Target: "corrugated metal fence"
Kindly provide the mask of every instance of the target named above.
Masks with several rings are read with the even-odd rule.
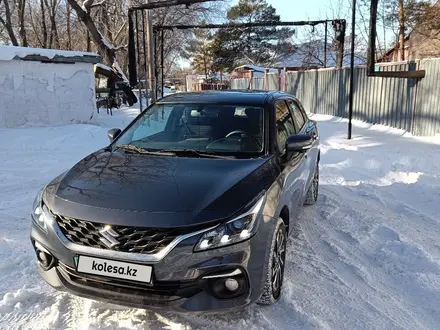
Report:
[[[353,118],[375,124],[381,124],[406,130],[416,135],[434,135],[440,132],[440,74],[440,59],[431,59],[427,60],[398,63],[377,64],[380,71],[395,71],[399,70],[413,71],[419,68],[426,70],[426,77],[420,80],[415,79],[395,78],[367,77],[365,67],[356,67],[354,74],[354,97]],[[349,68],[338,69],[326,69],[297,72],[287,72],[286,91],[291,94],[295,95],[309,112],[344,117],[348,116],[349,88]],[[279,83],[278,74],[268,74],[268,90],[284,90],[284,84]],[[234,79],[232,83],[232,88],[237,89],[241,79]],[[261,82],[257,88],[255,83],[252,89],[261,89]]]
[[[422,60],[420,63],[420,68],[426,70],[426,76],[418,84],[416,91],[414,120],[413,135],[427,135],[425,136],[434,135],[440,132],[440,63],[440,59],[434,59],[430,60]]]

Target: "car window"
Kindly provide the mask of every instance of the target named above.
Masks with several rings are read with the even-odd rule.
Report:
[[[284,100],[276,101],[276,116],[277,138],[277,143],[280,151],[283,151],[285,148],[285,146],[288,136],[295,134],[295,126],[287,105]]]
[[[133,132],[132,140],[138,140],[143,138],[149,135],[153,135],[164,131],[170,115],[173,109],[173,106],[163,106],[160,110],[155,112],[150,116],[146,117],[146,120],[136,127]]]
[[[296,101],[297,106],[301,113],[306,123],[307,123],[309,119],[307,114],[305,110],[303,105],[301,103],[297,102]]]
[[[306,116],[305,118],[301,108],[293,100],[289,100],[288,103],[293,116],[297,130],[298,131],[300,131],[303,127],[306,121]]]
[[[262,107],[250,105],[237,105],[214,103],[172,103],[162,104],[158,103],[154,105],[138,118],[134,124],[117,138],[115,145],[131,145],[150,150],[180,150],[191,149],[201,152],[240,155],[260,153],[264,151],[264,111]]]

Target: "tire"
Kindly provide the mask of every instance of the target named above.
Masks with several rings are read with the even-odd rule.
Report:
[[[314,175],[314,177],[312,183],[308,190],[304,204],[307,205],[312,205],[316,204],[318,198],[319,186],[319,164],[318,162],[315,168]]]
[[[265,276],[265,284],[261,295],[256,304],[265,305],[270,305],[276,302],[279,298],[281,294],[284,275],[285,261],[287,242],[287,236],[286,227],[282,219],[278,218],[271,240],[271,246],[268,258],[268,270]]]

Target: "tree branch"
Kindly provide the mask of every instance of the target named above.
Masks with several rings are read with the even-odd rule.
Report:
[[[98,7],[102,5],[107,1],[105,0],[102,1],[96,4],[92,4],[88,7],[85,7],[89,9],[96,7]]]
[[[128,46],[126,43],[125,45],[121,45],[114,48],[115,51],[117,51],[127,48]]]
[[[81,6],[77,5],[77,7],[81,8],[84,12],[88,13],[90,9],[94,2],[94,0],[84,0]],[[72,7],[76,8],[73,6],[72,6]],[[69,2],[70,4],[70,1]]]
[[[113,38],[116,42],[117,41],[119,37],[124,30],[127,25],[127,20],[125,20],[123,25],[120,28],[116,34],[117,35]]]
[[[16,37],[13,30],[12,25],[10,8],[8,2],[8,0],[4,0],[5,13],[5,17],[6,21],[2,19],[2,21],[1,21],[8,33],[9,37],[11,41],[14,46],[18,46],[19,45]],[[1,2],[3,0],[0,0],[0,4]]]

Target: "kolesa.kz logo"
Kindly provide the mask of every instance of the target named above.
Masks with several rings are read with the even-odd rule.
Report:
[[[137,270],[135,269],[130,268],[130,266],[124,267],[120,267],[109,265],[108,266],[106,262],[102,263],[101,263],[94,261],[92,263],[92,270],[97,271],[109,273],[113,273],[122,275],[126,275],[136,277]]]

